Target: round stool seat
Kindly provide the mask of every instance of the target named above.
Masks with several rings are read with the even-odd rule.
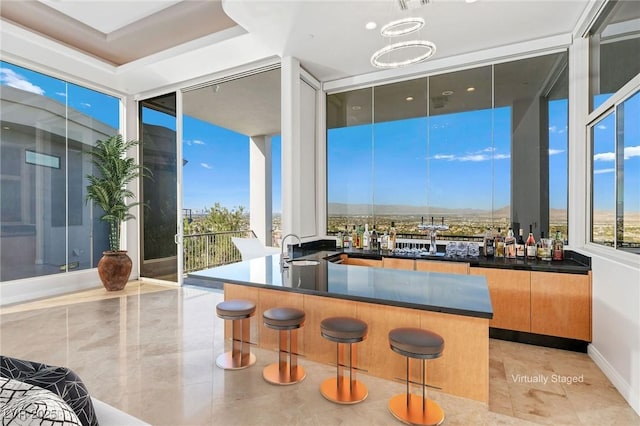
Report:
[[[274,307],[263,312],[263,320],[266,327],[278,330],[287,330],[299,328],[301,327],[305,320],[305,315],[304,311],[295,308],[285,307]]]
[[[256,307],[255,303],[242,299],[232,299],[219,303],[216,307],[216,312],[219,317],[226,320],[233,320],[251,317],[255,313]]]
[[[389,331],[389,340],[391,349],[400,354],[407,357],[421,359],[431,359],[441,357],[444,347],[444,339],[439,335],[430,331],[417,328],[398,328]]]
[[[321,335],[329,340],[340,343],[355,343],[363,341],[366,337],[368,332],[368,325],[363,321],[349,317],[330,317],[323,320],[320,325],[321,329]]]

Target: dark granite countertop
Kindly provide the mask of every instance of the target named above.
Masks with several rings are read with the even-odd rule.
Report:
[[[318,264],[309,266],[289,266],[283,269],[280,264],[280,254],[239,262],[189,274],[190,277],[215,281],[308,294],[438,312],[484,318],[493,318],[493,310],[486,280],[483,276],[462,275],[365,267],[351,265],[335,264],[329,260],[337,258],[341,253],[334,250],[315,249],[301,257],[296,254],[296,259],[315,260]]]
[[[474,257],[448,257],[442,252],[432,255],[425,253],[399,253],[386,250],[377,251],[373,251],[358,249],[339,250],[351,257],[378,259],[385,257],[400,258],[422,260],[431,260],[469,263],[471,267],[478,267],[523,270],[580,274],[587,274],[591,269],[591,265],[590,258],[569,250],[565,251],[565,259],[562,261],[548,261],[517,259]]]

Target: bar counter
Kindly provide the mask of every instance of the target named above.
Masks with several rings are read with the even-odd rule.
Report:
[[[280,255],[273,255],[226,265],[190,274],[193,277],[226,283],[230,283],[310,294],[327,297],[454,314],[492,319],[492,305],[486,281],[483,276],[465,276],[430,272],[408,271],[336,264],[331,261],[340,252],[321,251],[295,259],[317,261],[318,265],[304,266],[289,265],[285,262],[286,267],[282,268],[280,262]]]
[[[335,344],[320,336],[320,322],[325,318],[333,316],[349,316],[364,320],[368,325],[368,337],[356,345],[358,353],[358,366],[368,374],[391,380],[406,376],[405,358],[390,351],[388,339],[389,330],[400,327],[416,327],[430,330],[441,335],[445,341],[443,356],[428,363],[428,384],[446,393],[487,403],[489,392],[489,319],[494,315],[485,277],[414,271],[407,271],[338,264],[340,253],[335,251],[319,251],[302,258],[317,261],[317,265],[281,267],[279,254],[240,262],[190,274],[189,276],[224,283],[225,300],[241,298],[256,302],[256,313],[251,322],[251,342],[262,348],[274,350],[273,359],[277,359],[278,340],[277,334],[263,326],[262,315],[265,310],[282,305],[302,309],[306,315],[304,326],[299,330],[298,345],[299,351],[306,359],[328,364],[335,363]],[[419,382],[420,374],[417,368],[411,371],[412,381]],[[230,324],[226,320],[224,336],[230,337]],[[366,385],[366,376],[362,380]]]

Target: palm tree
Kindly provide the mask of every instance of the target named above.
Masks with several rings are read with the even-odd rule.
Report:
[[[100,173],[87,175],[88,180],[86,202],[92,201],[104,211],[104,215],[99,218],[109,224],[110,229],[109,236],[109,250],[114,251],[120,251],[120,242],[121,228],[124,222],[136,218],[129,210],[140,203],[136,202],[127,203],[127,199],[135,199],[134,193],[126,188],[130,182],[139,177],[149,176],[151,172],[145,167],[137,164],[133,158],[126,156],[127,151],[140,143],[136,140],[124,141],[121,135],[116,135],[103,140],[98,140],[90,152],[91,161]]]

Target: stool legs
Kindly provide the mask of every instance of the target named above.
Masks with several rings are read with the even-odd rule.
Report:
[[[250,352],[250,317],[242,319],[232,320],[232,350],[219,355],[216,360],[216,365],[221,368],[226,369],[242,369],[253,365],[256,361],[255,355]]]
[[[291,330],[279,330],[279,362],[269,365],[263,369],[263,376],[266,381],[274,384],[283,385],[288,385],[297,383],[301,381],[306,377],[306,373],[302,366],[299,366],[297,360],[298,356],[297,351],[297,329]]]
[[[421,377],[422,397],[411,393],[410,391],[409,356],[406,359],[407,370],[406,393],[397,395],[392,398],[389,403],[389,410],[396,418],[406,424],[430,426],[440,425],[444,420],[444,413],[440,406],[434,401],[426,398],[426,360],[421,358]]]
[[[326,379],[321,385],[321,392],[324,397],[330,401],[342,404],[354,404],[362,401],[368,396],[368,391],[365,385],[356,379],[355,364],[357,346],[351,343],[337,343],[336,358],[337,369],[335,378]],[[349,358],[348,367],[349,375],[345,378],[344,370],[346,365],[344,359],[344,353],[345,345],[349,350]]]

